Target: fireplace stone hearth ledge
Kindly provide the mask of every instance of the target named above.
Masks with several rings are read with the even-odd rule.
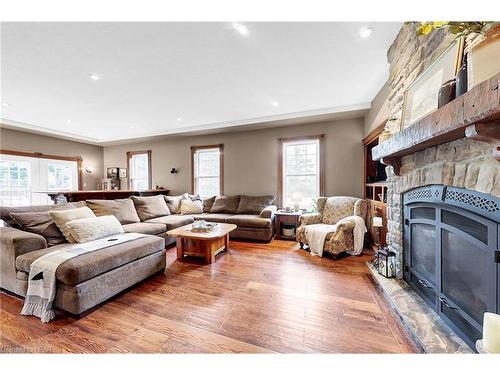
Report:
[[[474,353],[461,338],[457,336],[437,314],[425,302],[405,281],[393,278],[388,279],[378,274],[377,270],[370,265],[368,265],[374,279],[377,285],[384,295],[399,318],[405,329],[412,339],[415,344],[420,348],[423,353],[436,354],[443,354]]]

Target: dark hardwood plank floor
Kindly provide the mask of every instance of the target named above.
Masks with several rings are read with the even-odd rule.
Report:
[[[374,284],[365,263],[372,257],[368,254],[357,257],[348,256],[336,261],[329,258],[312,257],[294,242],[275,240],[268,244],[231,241],[232,255],[220,254],[213,265],[202,265],[196,260],[176,261],[176,248],[167,250],[167,268],[164,274],[155,276],[103,304],[80,319],[58,312],[57,319],[47,324],[41,323],[38,318],[20,316],[22,300],[3,292],[0,295],[0,352],[109,353],[273,353],[412,353],[416,350]]]

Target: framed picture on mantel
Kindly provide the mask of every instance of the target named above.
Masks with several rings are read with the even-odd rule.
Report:
[[[402,130],[412,125],[417,121],[432,112],[438,108],[438,95],[442,84],[454,78],[460,67],[463,55],[464,43],[464,38],[459,38],[452,43],[430,66],[411,83],[405,93],[403,105],[403,110],[401,118],[401,130]]]

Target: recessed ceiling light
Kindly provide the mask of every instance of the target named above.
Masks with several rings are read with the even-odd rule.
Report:
[[[135,129],[135,126],[131,125],[130,128],[131,129]]]
[[[249,30],[247,26],[241,23],[237,22],[232,22],[232,24],[231,24],[234,30],[235,30],[240,34],[244,36],[246,36],[249,34]]]
[[[373,31],[373,29],[369,27],[361,27],[363,28],[359,29],[358,33],[360,37],[360,38],[365,39],[369,38],[371,35]]]
[[[279,102],[275,100],[273,100],[272,102],[271,100],[271,104],[273,107],[277,107],[279,106]]]
[[[94,74],[90,74],[89,77],[92,80],[97,81],[101,79],[101,78],[98,74],[92,73]]]
[[[183,118],[180,117],[176,118],[176,121],[182,121],[182,119]]]

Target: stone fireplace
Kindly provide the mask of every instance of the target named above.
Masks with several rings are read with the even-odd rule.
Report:
[[[399,128],[405,89],[451,41],[452,37],[443,30],[428,37],[417,38],[414,26],[408,25],[401,30],[388,53],[390,68],[389,119],[385,128],[392,133],[392,138],[373,149],[373,158],[387,164],[387,245],[397,256],[397,276],[401,288],[396,292],[392,285],[386,286],[392,295],[396,296],[403,311],[399,316],[415,320],[407,324],[419,333],[424,351],[437,352],[461,352],[464,341],[470,348],[481,334],[482,315],[485,310],[500,313],[500,272],[498,251],[500,246],[500,73],[401,132]],[[410,301],[401,295],[410,294],[408,284],[419,297]],[[490,211],[478,208],[473,205],[480,201],[488,202]],[[469,197],[469,206],[457,202],[458,197]],[[423,320],[430,326],[423,332],[419,326]],[[467,265],[476,266],[479,270],[468,273]],[[455,332],[449,333],[443,324]]]
[[[401,158],[400,176],[395,175],[392,167],[387,167],[388,177],[388,228],[387,241],[389,248],[397,254],[398,278],[403,278],[403,256],[404,252],[403,239],[404,220],[403,207],[403,194],[413,189],[429,185],[442,185],[463,188],[481,193],[500,197],[500,163],[493,158],[491,145],[483,142],[464,138],[459,140],[428,148],[410,155]]]

